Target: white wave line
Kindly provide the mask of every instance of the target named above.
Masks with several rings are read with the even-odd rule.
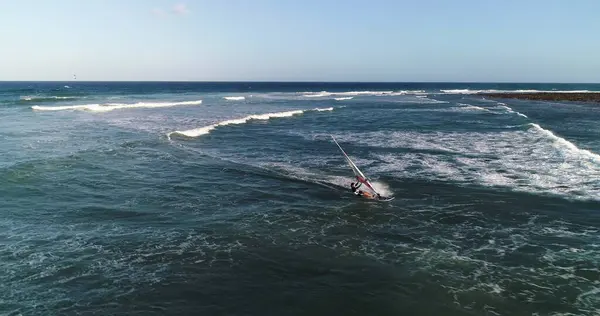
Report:
[[[81,105],[59,106],[34,106],[30,107],[34,110],[43,111],[79,110],[85,110],[93,112],[106,112],[115,110],[119,109],[142,108],[152,108],[169,107],[183,105],[198,105],[202,103],[202,100],[197,100],[193,101],[171,102],[148,102],[150,103],[140,102],[132,104],[113,103],[105,104],[89,104]]]
[[[513,113],[525,118],[529,118],[526,115],[517,111],[515,111],[511,108],[507,106],[503,103],[498,103],[502,105],[500,105],[497,107],[504,109],[509,113]]]
[[[245,97],[243,96],[228,96],[223,98],[226,100],[233,101],[245,100]]]
[[[77,97],[73,96],[21,96],[19,100],[28,101],[42,100],[51,99],[60,100],[77,99]]]
[[[587,158],[597,163],[600,163],[600,155],[594,153],[588,150],[578,148],[576,145],[565,139],[555,135],[552,131],[544,129],[539,125],[535,123],[529,123],[529,125],[533,127],[540,132],[541,132],[557,144],[565,148],[571,152],[578,154],[583,157]]]
[[[319,92],[307,92],[301,93],[303,97],[313,98],[322,97],[339,96],[344,97],[367,96],[397,96],[411,94],[423,94],[426,92],[423,90],[415,90],[413,91],[404,90],[400,91],[358,91],[336,92],[321,91]],[[346,100],[343,98],[334,98],[337,100]]]
[[[167,134],[168,139],[171,139],[171,134],[176,134],[185,136],[190,137],[198,137],[209,133],[217,127],[235,124],[242,124],[246,123],[251,120],[267,120],[273,118],[289,117],[295,115],[302,114],[307,111],[315,111],[319,112],[328,111],[333,111],[333,107],[328,108],[317,108],[310,110],[297,110],[282,112],[250,115],[242,118],[236,119],[232,119],[223,121],[210,125],[198,128],[188,130],[180,131],[174,131]]]
[[[489,110],[485,108],[468,104],[461,103],[457,103],[457,105],[461,106],[462,109],[467,110],[473,110],[488,111],[489,113]]]

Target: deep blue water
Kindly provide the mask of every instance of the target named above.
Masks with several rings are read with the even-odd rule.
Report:
[[[549,91],[600,91],[598,84],[378,83],[190,83],[74,82],[0,82],[1,152],[0,160],[0,314],[17,315],[135,314],[146,315],[592,315],[600,310],[600,108],[595,104],[485,99],[477,92],[526,90]],[[329,135],[334,135],[346,151],[382,192],[396,197],[391,203],[371,202],[354,197],[348,189],[352,174]]]

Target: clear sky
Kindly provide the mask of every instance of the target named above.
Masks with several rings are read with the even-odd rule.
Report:
[[[374,81],[474,81],[549,82],[600,82],[600,0],[328,0],[191,0],[184,2],[165,0],[0,0],[0,80],[70,80],[75,72],[78,80],[195,80]]]

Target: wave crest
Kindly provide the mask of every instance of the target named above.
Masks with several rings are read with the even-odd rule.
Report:
[[[168,133],[167,136],[170,140],[171,135],[175,134],[193,138],[208,134],[217,127],[222,126],[237,124],[242,124],[246,123],[251,120],[268,120],[272,118],[290,117],[296,115],[302,114],[307,111],[315,111],[319,112],[326,111],[331,111],[335,108],[331,107],[329,108],[317,108],[310,110],[297,110],[282,112],[249,115],[245,117],[237,119],[231,119],[223,121],[210,125],[198,128],[188,130],[180,131],[176,131]]]
[[[49,101],[53,102],[59,100],[73,100],[78,99],[78,97],[72,96],[21,96],[19,99],[20,102],[40,102]]]
[[[526,115],[517,111],[515,111],[511,108],[507,106],[503,103],[499,103],[498,108],[501,108],[505,110],[509,113],[513,113],[525,118],[529,118]]]
[[[140,102],[132,104],[115,103],[103,104],[91,104],[79,105],[57,106],[34,106],[30,107],[34,110],[43,111],[51,111],[74,110],[82,110],[94,112],[107,112],[120,109],[143,108],[154,108],[169,107],[183,105],[198,105],[202,103],[202,100],[197,100],[193,101],[169,102]]]
[[[579,148],[574,144],[567,140],[556,135],[551,131],[543,128],[539,125],[535,123],[529,123],[528,125],[532,126],[536,131],[540,132],[548,138],[552,140],[559,148],[565,149],[579,157],[587,159],[592,161],[596,163],[600,163],[600,155],[594,153],[588,150]]]
[[[426,92],[422,90],[417,90],[411,91],[403,90],[401,91],[359,91],[337,92],[330,92],[326,91],[301,93],[303,97],[313,98],[322,97],[340,96],[344,97],[367,96],[397,96],[411,94],[423,94]],[[342,98],[334,98],[338,100]]]

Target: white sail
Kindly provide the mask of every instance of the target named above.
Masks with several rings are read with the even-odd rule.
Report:
[[[334,137],[331,135],[332,138],[343,154],[344,155],[347,162],[353,171],[353,172],[357,178],[357,180],[366,185],[373,193],[378,194],[379,194],[374,188],[368,179],[353,162],[341,147]]]

